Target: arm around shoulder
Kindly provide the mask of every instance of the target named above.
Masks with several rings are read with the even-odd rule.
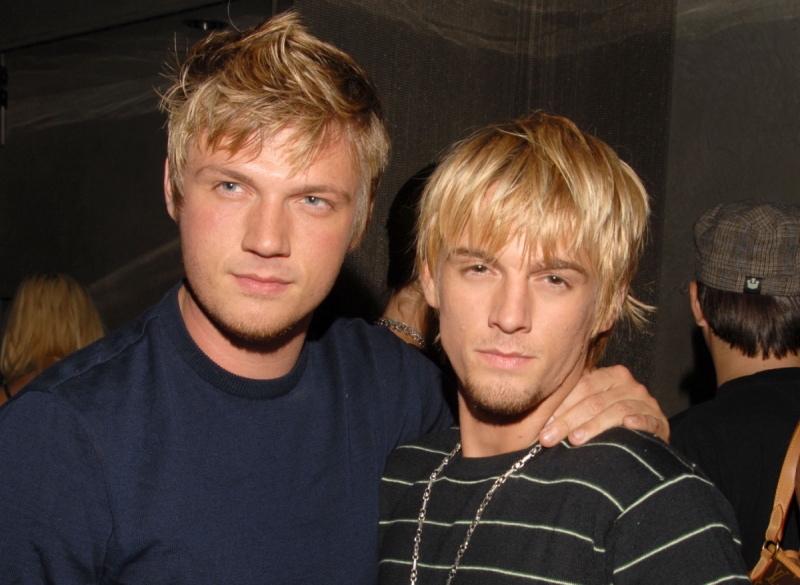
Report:
[[[566,437],[574,445],[583,444],[600,433],[613,427],[623,425],[628,428],[657,435],[667,443],[669,439],[669,424],[658,403],[645,386],[635,380],[627,368],[618,365],[585,372],[575,388],[554,413],[554,420],[543,429],[539,437],[544,447],[552,447]]]

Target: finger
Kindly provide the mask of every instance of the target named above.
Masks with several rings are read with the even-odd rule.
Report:
[[[617,365],[584,372],[576,385],[555,412],[556,418],[575,407],[590,396],[598,394],[611,393],[604,398],[605,403],[602,408],[620,399],[632,399],[647,400],[650,396],[645,386],[636,381],[628,369],[621,365]]]
[[[625,424],[628,418],[627,427],[657,434],[667,442],[669,435],[669,425],[657,401],[650,395],[645,386],[637,382],[627,368],[619,365],[584,373],[578,384],[554,413],[554,421],[547,424],[540,434],[540,440],[544,446],[553,446],[568,436],[571,443],[578,445],[584,443],[607,429]]]
[[[543,447],[553,447],[559,443],[568,436],[570,428],[565,421],[559,419],[546,425],[540,433],[539,440]]]
[[[641,413],[642,409],[628,409],[625,403],[616,399],[611,392],[593,394],[581,400],[575,405],[564,412],[556,413],[554,421],[546,426],[540,434],[540,441],[543,446],[553,446],[567,437],[573,445],[580,445],[607,429],[621,425],[624,417],[629,415]]]
[[[627,428],[656,435],[669,444],[670,429],[667,421],[660,417],[640,414],[631,414],[623,418],[623,425]]]
[[[609,428],[622,425],[633,429],[655,434],[667,441],[669,437],[669,425],[656,400],[647,394],[645,400],[625,399],[630,393],[622,394],[623,398],[615,396],[616,390],[600,394],[595,394],[586,398],[566,412],[556,417],[554,421],[545,427],[540,434],[540,441],[544,447],[552,446],[566,438],[575,446],[583,444]]]

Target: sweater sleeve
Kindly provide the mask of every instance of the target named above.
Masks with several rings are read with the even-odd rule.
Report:
[[[741,556],[738,532],[730,505],[716,488],[706,479],[690,471],[687,466],[687,472],[664,480],[622,511],[606,538],[609,581],[619,585],[646,583],[654,585],[680,583],[684,585],[713,583],[718,584],[749,583],[747,571]]]
[[[26,391],[0,409],[0,539],[0,572],[3,582],[19,584],[90,584],[99,582],[112,525],[101,467],[91,440],[70,406],[47,392]]]

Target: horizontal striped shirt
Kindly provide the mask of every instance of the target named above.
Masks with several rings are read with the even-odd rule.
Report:
[[[698,584],[749,583],[730,505],[711,483],[661,441],[652,436],[617,427],[576,448],[566,442],[540,452],[501,486],[490,501],[461,561],[454,585],[539,583],[548,584]],[[460,453],[446,466],[433,485],[421,538],[419,558],[419,585],[444,583],[471,521],[493,482],[528,450],[486,458],[463,458]],[[379,584],[409,583],[413,545],[423,493],[431,473],[460,439],[457,428],[429,436],[395,450],[387,464],[381,487],[381,552]]]

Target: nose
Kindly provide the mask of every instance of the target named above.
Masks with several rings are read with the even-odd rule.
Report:
[[[290,252],[290,233],[292,228],[290,214],[286,212],[281,201],[272,200],[268,198],[262,198],[248,210],[245,220],[245,229],[242,244],[243,250],[265,257],[288,256]]]
[[[530,332],[531,328],[533,305],[533,296],[526,278],[512,278],[508,277],[499,283],[493,295],[490,313],[490,327],[496,328],[507,334]]]

